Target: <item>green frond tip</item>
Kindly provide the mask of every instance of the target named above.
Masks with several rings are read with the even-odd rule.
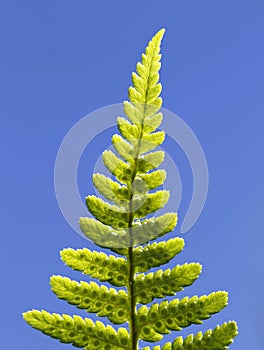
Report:
[[[91,350],[101,349],[110,350],[129,350],[130,344],[130,338],[128,333],[125,328],[120,328],[117,333],[111,326],[106,326],[102,323],[98,321],[94,323],[91,319],[87,318],[84,319],[76,315],[72,317],[64,314],[62,316],[55,313],[51,314],[46,311],[33,310],[23,313],[23,317],[29,325],[45,334],[57,339],[63,343],[71,343],[73,346],[85,348]]]
[[[157,341],[162,339],[162,334],[166,334],[170,332],[170,330],[178,331],[182,329],[182,327],[187,327],[192,324],[198,324],[202,323],[202,320],[208,319],[211,315],[220,311],[227,305],[228,296],[226,292],[220,291],[215,293],[211,293],[210,295],[201,297],[195,296],[191,298],[186,297],[180,300],[179,299],[175,299],[170,302],[164,300],[161,304],[154,303],[150,308],[143,306],[138,309],[137,318],[137,331],[141,339],[149,342]]]
[[[101,252],[91,251],[86,248],[76,250],[68,248],[61,251],[61,258],[64,263],[75,270],[81,271],[85,274],[89,275],[94,278],[96,278],[100,281],[107,281],[113,285],[118,286],[126,286],[128,282],[128,272],[127,261],[123,258],[117,258],[111,255],[109,256]]]
[[[84,309],[88,312],[97,313],[97,315],[102,317],[107,316],[109,320],[115,324],[120,324],[126,322],[129,318],[128,308],[129,310],[128,296],[126,292],[122,290],[118,291],[112,288],[108,288],[104,285],[100,286],[93,282],[88,283],[81,281],[80,283],[73,281],[66,277],[58,276],[51,276],[50,283],[53,292],[57,295],[58,298],[65,300],[69,303],[75,305],[80,309]]]
[[[164,346],[160,347],[161,346],[147,347],[143,348],[143,350],[197,350],[227,350],[229,349],[228,345],[232,343],[234,338],[237,336],[238,332],[237,325],[235,321],[231,321],[216,327],[215,329],[206,331],[205,333],[199,332],[195,335],[189,335],[184,339],[181,337],[176,338],[173,343],[168,342]]]
[[[136,72],[132,73],[132,80],[133,86],[130,87],[128,91],[128,95],[130,102],[126,101],[124,103],[124,110],[130,121],[137,125],[144,125],[145,118],[151,117],[157,113],[162,104],[162,100],[159,96],[161,92],[162,87],[160,83],[158,83],[159,79],[159,71],[161,66],[160,61],[161,57],[160,52],[160,46],[165,30],[161,29],[151,40],[148,45],[145,52],[142,55],[142,62],[137,62]],[[147,126],[143,131],[149,131]],[[146,125],[150,125],[149,121]]]

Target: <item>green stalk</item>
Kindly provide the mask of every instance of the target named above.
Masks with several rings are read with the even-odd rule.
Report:
[[[137,337],[135,320],[136,314],[136,305],[134,293],[134,274],[135,276],[133,257],[133,251],[134,247],[132,227],[134,218],[133,209],[133,190],[131,196],[129,203],[129,223],[128,228],[129,226],[130,245],[128,251],[129,278],[128,283],[128,293],[130,300],[130,322],[129,322],[131,342],[131,350],[138,350],[138,337]],[[134,169],[131,180],[131,188],[136,175],[137,161],[135,161]]]
[[[134,281],[133,252],[133,247],[129,247],[128,259],[129,267],[129,279],[128,294],[130,298],[130,320],[129,325],[130,329],[131,345],[131,350],[138,350],[138,345],[137,347],[138,341],[136,331],[135,319],[136,313],[136,309],[134,293]]]

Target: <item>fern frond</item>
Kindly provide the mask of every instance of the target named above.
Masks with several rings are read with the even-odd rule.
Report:
[[[68,248],[61,251],[61,258],[64,263],[75,270],[81,271],[85,274],[89,275],[94,278],[96,278],[100,281],[107,281],[115,286],[127,286],[128,280],[128,269],[126,260],[123,258],[118,258],[112,255],[108,256],[101,252],[91,251],[86,248],[76,250]]]
[[[163,184],[166,178],[166,171],[162,169],[161,171],[160,169],[150,173],[144,174],[140,174],[139,176],[143,181],[149,190],[151,190],[155,189]]]
[[[150,133],[156,130],[160,125],[162,123],[163,117],[162,113],[157,113],[148,117],[145,117],[143,129],[144,134],[145,133]]]
[[[98,191],[107,199],[118,205],[124,205],[129,201],[131,194],[128,189],[127,186],[121,186],[118,182],[114,181],[110,178],[102,174],[98,173],[94,174],[93,175],[93,182]]]
[[[222,291],[202,296],[187,297],[154,303],[149,307],[144,305],[152,302],[154,298],[173,296],[187,286],[192,285],[201,273],[202,267],[199,263],[187,263],[170,268],[146,273],[151,269],[167,263],[183,250],[185,240],[177,237],[164,242],[148,243],[174,230],[178,219],[176,213],[168,213],[154,217],[150,216],[166,205],[171,192],[158,188],[164,184],[167,171],[158,169],[164,160],[164,152],[158,148],[164,142],[165,132],[159,129],[163,119],[160,109],[162,104],[161,93],[162,87],[159,82],[160,58],[160,46],[165,29],[161,29],[151,40],[142,56],[142,61],[136,64],[136,72],[132,72],[132,85],[128,91],[129,101],[124,102],[124,117],[117,117],[118,134],[113,135],[112,140],[114,152],[107,150],[102,153],[103,163],[110,173],[110,177],[98,173],[93,175],[94,186],[104,198],[93,196],[86,196],[87,209],[95,218],[80,218],[80,227],[85,236],[101,247],[108,248],[124,257],[109,256],[101,252],[93,251],[86,248],[76,250],[69,248],[61,251],[61,260],[70,267],[102,282],[108,282],[115,286],[124,288],[117,290],[92,282],[78,282],[62,276],[52,276],[50,282],[53,291],[58,297],[77,307],[91,313],[96,313],[98,317],[106,317],[114,324],[128,323],[130,333],[124,328],[114,329],[98,321],[94,323],[91,319],[75,316],[52,314],[45,311],[32,310],[23,314],[25,320],[33,327],[54,338],[85,350],[138,350],[138,343],[140,339],[151,342],[162,340],[164,334],[179,330],[192,324],[199,324],[221,310],[227,305],[228,297],[226,292]],[[203,333],[176,338],[173,343],[167,343],[161,347],[156,345],[152,350],[225,350],[237,333],[236,322],[230,322]],[[143,350],[151,350],[148,346]]]
[[[139,174],[142,173],[144,174],[160,166],[163,161],[164,161],[165,155],[163,151],[158,151],[150,153],[149,153],[145,155],[138,158],[138,162],[137,164],[138,168],[138,172]]]
[[[120,135],[116,134],[112,136],[112,143],[115,149],[123,159],[129,163],[133,166],[135,161],[134,158],[135,154],[134,153],[134,149],[130,143],[123,139]]]
[[[157,131],[159,132],[151,133],[143,133],[141,140],[139,151],[139,155],[141,155],[147,152],[151,151],[162,144],[164,141],[165,137],[165,133],[162,131]],[[142,129],[145,130],[147,129]]]
[[[162,131],[153,132],[153,125],[150,130],[149,123],[149,119],[145,120],[144,118],[142,121],[143,126],[136,125],[131,123],[122,117],[118,117],[117,120],[118,128],[121,134],[129,143],[135,147],[139,145],[138,144],[140,139],[140,147],[138,151],[139,155],[150,151],[159,146],[163,143],[166,134]],[[158,115],[159,116],[158,121],[159,123],[161,114],[160,112]],[[130,151],[129,155],[133,154],[132,148]],[[149,133],[151,129],[152,133]],[[158,125],[158,123],[155,124]]]
[[[122,290],[117,291],[111,287],[110,289],[105,286],[100,286],[93,282],[88,283],[82,281],[79,283],[66,277],[58,276],[51,276],[50,283],[53,292],[57,295],[57,297],[66,301],[71,304],[76,305],[79,309],[84,309],[88,312],[97,313],[98,316],[107,316],[109,320],[115,324],[120,324],[126,322],[129,317],[128,310],[129,307],[128,302],[128,296],[126,292]]]
[[[145,306],[140,307],[137,314],[137,331],[141,340],[152,341],[157,341],[162,339],[162,334],[166,334],[173,330],[177,331],[192,324],[198,324],[202,323],[202,320],[209,318],[211,315],[220,311],[227,305],[228,299],[227,293],[223,291],[214,292],[207,296],[203,296],[201,297],[195,296],[191,298],[186,297],[180,300],[179,299],[175,299],[170,302],[164,301],[159,304],[155,303],[149,308]]]
[[[148,114],[152,115],[160,109],[163,100],[159,96],[161,89],[161,84],[158,83],[159,77],[159,72],[161,65],[160,63],[161,55],[159,54],[161,41],[165,31],[164,28],[157,33],[149,43],[144,54],[142,54],[142,63],[139,62],[137,65],[137,73],[133,73],[132,76],[133,87],[130,87],[128,91],[129,98],[133,105],[138,108],[143,105],[145,115],[141,114],[141,118],[137,114],[129,111],[127,107],[126,113],[129,119],[135,124],[140,123],[142,124],[142,122],[146,116],[150,116]],[[152,107],[150,113],[145,109],[148,105]],[[153,106],[157,106],[157,110],[153,109]],[[126,106],[129,103],[125,103]]]
[[[135,147],[138,145],[138,142],[141,136],[141,125],[135,124],[130,123],[128,120],[122,117],[118,117],[117,120],[117,124],[119,132],[120,132],[124,139],[126,139],[129,143]]]
[[[113,247],[126,248],[129,244],[129,235],[127,230],[114,230],[111,226],[105,225],[98,221],[94,219],[85,217],[86,218],[80,218],[79,223],[81,229],[85,236],[101,247]]]
[[[98,220],[102,223],[113,227],[117,229],[120,229],[128,227],[129,216],[128,212],[124,209],[120,207],[112,205],[95,196],[87,196],[86,199],[86,203],[89,210],[95,217]]]
[[[184,264],[175,266],[173,269],[159,270],[153,273],[145,274],[138,274],[135,279],[135,295],[137,302],[142,304],[146,304],[150,302],[155,298],[162,298],[166,296],[173,296],[177,292],[181,291],[184,287],[192,285],[199,276],[203,267],[197,263],[186,263]]]
[[[177,223],[177,215],[174,213],[167,213],[157,217],[153,217],[150,219],[146,219],[140,222],[135,222],[130,229],[116,230],[111,227],[91,218],[80,218],[79,224],[82,231],[86,237],[90,239],[98,245],[105,247],[115,247],[124,248],[129,246],[129,240],[130,234],[133,238],[134,244],[143,244],[147,242],[155,239],[173,230]]]
[[[103,152],[102,157],[103,162],[107,169],[116,177],[118,181],[124,184],[125,184],[129,183],[132,172],[132,170],[130,166],[115,155],[111,150],[108,150]]]
[[[151,268],[160,266],[167,263],[174,257],[181,252],[184,246],[184,239],[177,237],[164,242],[162,242],[149,244],[144,247],[140,246],[135,248],[134,250],[135,272],[146,272]]]
[[[112,350],[129,350],[130,337],[125,328],[120,328],[117,333],[111,326],[104,326],[102,322],[97,321],[94,323],[91,319],[87,318],[83,319],[76,315],[72,317],[64,314],[62,316],[55,313],[51,314],[45,311],[32,310],[22,314],[27,323],[41,332],[59,340],[63,343],[70,343],[77,347],[85,347],[86,349],[93,350],[100,348]]]
[[[156,211],[162,208],[166,205],[168,201],[170,196],[170,191],[161,190],[154,193],[147,194],[146,197],[140,198],[135,198],[133,202],[134,207],[138,208],[140,209],[135,210],[134,213],[134,217],[137,218],[143,218],[147,216],[147,215]]]
[[[230,321],[214,328],[213,330],[209,330],[204,333],[199,332],[195,335],[189,335],[184,339],[181,337],[176,338],[173,343],[168,342],[161,347],[159,346],[155,346],[150,349],[150,347],[146,347],[141,350],[190,350],[188,349],[197,350],[227,350],[230,348],[227,346],[233,343],[233,339],[237,336],[238,332],[236,322]]]
[[[167,213],[157,217],[153,217],[150,219],[146,219],[140,222],[134,223],[130,231],[132,237],[135,244],[143,244],[157,238],[162,236],[166,233],[171,232],[175,227],[177,223],[177,215],[174,213]],[[141,208],[142,210],[142,205]]]

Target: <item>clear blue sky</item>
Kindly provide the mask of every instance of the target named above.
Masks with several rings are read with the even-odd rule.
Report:
[[[208,198],[202,215],[193,228],[185,235],[186,245],[184,252],[173,262],[198,261],[204,265],[203,272],[198,281],[178,296],[204,294],[223,289],[229,291],[230,301],[226,309],[205,322],[203,326],[192,326],[188,332],[203,330],[233,318],[238,322],[240,333],[231,350],[264,349],[263,332],[263,244],[263,197],[264,61],[264,2],[260,0],[206,1],[98,1],[70,0],[22,1],[8,0],[0,3],[1,59],[0,105],[1,119],[1,234],[2,238],[1,265],[1,349],[39,350],[72,348],[35,331],[22,320],[21,313],[32,308],[44,308],[51,312],[79,313],[73,307],[57,299],[50,290],[49,277],[53,274],[60,274],[80,280],[85,277],[64,266],[59,259],[59,251],[65,247],[94,247],[71,230],[61,214],[56,201],[53,184],[54,163],[59,146],[67,131],[83,116],[101,107],[126,100],[131,73],[145,46],[153,34],[163,26],[167,29],[162,48],[163,55],[161,75],[164,105],[185,120],[199,138],[207,158],[210,180]],[[175,157],[183,182],[183,201],[179,211],[180,219],[184,216],[190,197],[192,186],[190,170],[183,155],[175,147]],[[95,143],[80,166],[80,191],[83,197],[91,191],[90,176],[94,152],[102,145]],[[172,154],[175,146],[168,145]]]

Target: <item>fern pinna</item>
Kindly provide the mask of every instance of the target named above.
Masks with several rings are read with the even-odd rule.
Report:
[[[162,121],[161,105],[159,76],[160,62],[160,45],[164,32],[163,28],[150,41],[142,58],[142,62],[137,64],[137,73],[132,73],[133,86],[128,92],[130,102],[124,102],[124,111],[127,118],[119,117],[117,122],[120,135],[114,135],[112,141],[116,154],[109,149],[103,153],[102,158],[105,165],[112,175],[112,178],[99,174],[94,174],[93,179],[94,185],[107,201],[95,196],[88,196],[86,200],[89,211],[95,218],[80,218],[80,226],[84,234],[99,246],[111,249],[115,253],[109,256],[102,252],[92,251],[88,249],[64,249],[61,253],[62,260],[70,267],[94,278],[121,288],[117,290],[92,282],[77,282],[65,277],[52,276],[50,281],[52,290],[58,297],[79,308],[109,319],[114,324],[128,323],[129,331],[122,326],[116,330],[110,325],[105,326],[102,322],[76,316],[52,314],[45,311],[32,310],[23,314],[25,320],[33,327],[52,337],[86,350],[102,349],[107,350],[137,350],[139,341],[156,342],[172,331],[178,331],[192,324],[198,324],[226,307],[228,297],[226,292],[218,291],[205,296],[177,299],[170,299],[152,303],[150,307],[146,306],[156,298],[165,298],[171,296],[194,282],[201,272],[201,265],[197,263],[186,263],[169,269],[146,273],[150,269],[167,263],[183,250],[184,240],[178,237],[156,243],[148,243],[173,230],[177,222],[177,215],[171,212],[154,218],[149,215],[163,207],[169,199],[169,192],[164,190],[156,190],[165,182],[166,171],[157,169],[164,159],[164,151],[154,149],[163,143],[165,135],[163,131],[156,131]],[[236,323],[232,321],[205,332],[187,336],[184,340],[181,336],[162,346],[154,346],[151,350],[225,350],[237,333]]]

